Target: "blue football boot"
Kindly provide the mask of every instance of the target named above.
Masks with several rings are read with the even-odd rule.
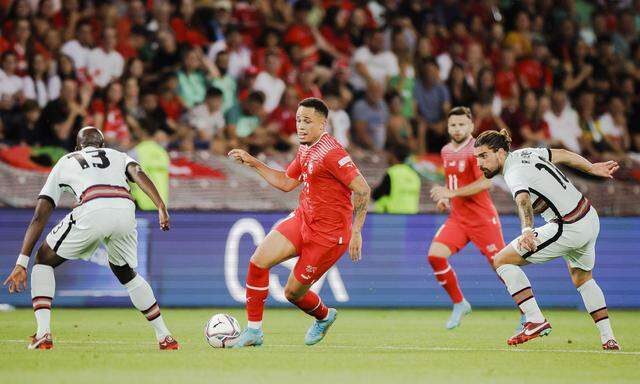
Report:
[[[262,329],[245,328],[242,332],[238,337],[236,342],[232,348],[240,348],[250,346],[260,347],[263,343],[263,334]]]
[[[328,312],[328,316],[326,320],[315,320],[313,324],[309,329],[306,334],[304,342],[309,346],[314,345],[321,341],[324,337],[333,323],[334,323],[337,317],[337,310],[333,308],[329,308]]]
[[[452,329],[457,327],[460,325],[462,317],[466,315],[471,313],[471,306],[469,302],[465,299],[459,303],[453,304],[453,309],[450,317],[446,324],[446,329]]]

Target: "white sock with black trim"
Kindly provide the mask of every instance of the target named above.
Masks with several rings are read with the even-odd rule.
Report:
[[[603,292],[594,279],[591,279],[576,289],[581,295],[587,311],[592,317],[600,333],[601,340],[603,344],[610,340],[615,338],[610,322]]]
[[[55,283],[54,268],[47,265],[37,264],[32,267],[31,274],[31,289],[32,305],[34,309],[34,314],[36,318],[37,327],[36,338],[42,338],[46,333],[50,333],[51,306],[55,291]]]
[[[525,315],[527,322],[542,323],[545,319],[537,303],[532,291],[530,282],[522,269],[518,266],[510,264],[506,264],[497,268],[496,272],[502,279],[517,305]]]
[[[133,279],[124,285],[128,292],[134,306],[141,311],[153,327],[158,341],[162,340],[167,336],[171,335],[162,318],[159,307],[152,290],[148,283],[141,275],[137,274]]]

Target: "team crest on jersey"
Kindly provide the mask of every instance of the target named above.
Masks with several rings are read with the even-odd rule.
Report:
[[[458,163],[458,171],[460,172],[464,172],[466,166],[466,162],[462,160],[461,159]]]
[[[522,163],[527,164],[529,164],[532,153],[531,152],[527,150],[523,150],[522,152],[521,150],[521,159]]]
[[[314,272],[315,274],[318,268],[314,266],[310,265],[307,265],[305,269],[307,273],[313,274]]]
[[[309,175],[313,173],[314,165],[313,166],[313,161],[309,161],[307,164],[307,172]]]

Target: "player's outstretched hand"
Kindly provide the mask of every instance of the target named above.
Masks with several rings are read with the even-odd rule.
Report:
[[[453,192],[449,189],[443,186],[437,185],[431,189],[430,194],[434,202],[438,202],[439,200],[448,199],[452,197],[453,197]]]
[[[22,292],[22,290],[27,288],[27,274],[26,269],[21,266],[16,265],[11,273],[3,283],[4,287],[8,285],[8,289],[9,293]]]
[[[166,208],[159,210],[159,222],[160,228],[164,231],[168,231],[170,228],[170,220],[168,212]]]
[[[362,257],[361,253],[362,247],[362,236],[360,232],[355,232],[355,230],[352,234],[349,246],[349,252],[352,262],[358,262]]]
[[[449,199],[441,199],[437,201],[436,208],[441,212],[445,212],[449,210],[450,208],[450,206]]]
[[[531,252],[535,252],[537,248],[537,240],[536,236],[534,232],[530,230],[523,232],[518,242],[520,247],[526,250]]]
[[[229,157],[237,162],[245,165],[252,166],[256,163],[257,159],[245,151],[241,149],[232,149],[228,154]]]
[[[607,178],[613,178],[613,174],[620,168],[617,162],[611,160],[611,161],[596,163],[592,164],[590,171],[591,174],[602,177]]]

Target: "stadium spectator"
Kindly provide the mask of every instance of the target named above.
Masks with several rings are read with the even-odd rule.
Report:
[[[245,100],[235,107],[227,112],[227,116],[229,135],[231,141],[230,146],[236,139],[243,146],[247,148],[253,153],[258,153],[267,147],[272,141],[264,124],[267,116],[264,111],[264,107],[265,95],[260,91],[254,91],[249,94]]]
[[[523,93],[521,99],[520,108],[517,113],[517,117],[512,126],[512,144],[515,147],[547,147],[551,146],[551,136],[548,124],[543,118],[541,106],[536,94],[533,90],[528,90]]]
[[[451,69],[447,84],[451,98],[451,105],[460,106],[471,107],[476,98],[474,90],[472,89],[467,80],[463,66],[456,62]]]
[[[265,61],[265,68],[257,76],[252,88],[255,90],[261,91],[265,94],[266,100],[265,98],[264,108],[267,113],[271,113],[280,103],[283,94],[286,88],[286,84],[278,75],[281,67],[281,63],[279,53],[276,51],[271,51],[266,54]]]
[[[580,141],[582,134],[577,112],[569,105],[566,92],[563,89],[557,88],[553,91],[551,98],[551,106],[550,110],[544,113],[543,117],[544,121],[548,124],[551,137],[552,140],[556,142],[561,146],[576,153],[582,153]]]
[[[87,20],[78,22],[76,29],[76,39],[68,41],[62,45],[61,52],[72,59],[77,77],[82,82],[90,80],[88,76],[88,70],[89,58],[91,54],[91,47],[93,43],[93,34],[91,25]]]
[[[204,71],[208,62],[199,48],[192,48],[184,52],[183,57],[183,64],[181,68],[178,72],[178,93],[185,107],[190,108],[197,104],[201,103],[204,99],[208,83],[207,78]],[[210,77],[213,74],[209,72]]]
[[[285,90],[281,101],[277,108],[270,113],[267,119],[267,127],[270,133],[277,137],[278,144],[276,145],[276,149],[285,151],[295,146],[297,142],[296,133],[296,113],[298,106],[300,100],[296,89],[290,86]]]
[[[11,51],[7,51],[2,54],[0,65],[0,98],[5,99],[9,105],[13,106],[15,104],[19,103],[22,96],[22,79],[16,74],[17,64],[17,59],[15,54]]]
[[[334,136],[343,147],[348,148],[350,147],[351,126],[351,121],[347,113],[344,108],[344,100],[337,94],[329,93],[325,95],[325,100],[329,110],[327,129],[327,132]]]
[[[437,152],[446,142],[446,134],[445,119],[447,111],[451,108],[450,97],[449,91],[444,83],[440,80],[439,67],[437,63],[434,59],[426,59],[420,64],[419,71],[419,81],[416,83],[415,94],[419,119],[418,142],[418,148],[421,153],[427,149],[431,152]]]
[[[70,79],[66,79],[62,81],[60,96],[46,105],[38,121],[38,132],[42,135],[41,140],[42,145],[62,147],[71,151],[74,147],[75,134],[83,125],[84,120],[87,115],[92,89],[87,85],[83,85],[79,93],[78,90],[78,83],[74,80]]]
[[[173,33],[169,30],[160,30],[157,35],[158,47],[152,60],[150,68],[153,76],[158,79],[159,79],[171,72],[175,72],[179,69],[181,62],[181,56],[180,47]]]
[[[398,60],[394,53],[384,48],[385,42],[384,30],[380,29],[375,29],[367,32],[365,40],[365,45],[358,47],[353,54],[352,60],[353,64],[351,83],[356,91],[364,91],[370,82],[377,82],[385,87],[391,78],[399,74],[399,69]]]
[[[87,66],[89,76],[97,87],[102,88],[106,87],[111,81],[119,79],[124,70],[124,58],[115,50],[117,43],[117,33],[115,28],[111,27],[104,28],[102,36],[102,42],[101,46],[94,48],[90,53]]]
[[[505,99],[513,98],[518,96],[519,88],[518,81],[518,77],[515,70],[516,60],[515,52],[511,49],[507,48],[502,51],[500,60],[497,67],[498,68],[495,76],[496,90],[499,96]]]
[[[269,53],[276,53],[280,60],[280,66],[277,74],[279,78],[285,78],[286,74],[291,70],[291,64],[285,49],[282,48],[281,37],[278,31],[274,29],[267,29],[261,36],[258,42],[258,46],[253,50],[252,57],[252,64],[262,70],[266,65],[266,58]]]
[[[208,56],[211,62],[216,62],[216,57],[220,52],[225,51],[229,54],[227,73],[233,78],[237,80],[244,72],[248,68],[252,65],[251,58],[251,52],[247,46],[242,41],[242,36],[238,28],[239,27],[229,27],[225,36],[225,39],[217,41],[211,45],[208,52]]]
[[[356,144],[365,149],[377,151],[382,150],[385,146],[387,135],[387,126],[389,119],[389,111],[387,105],[384,100],[384,90],[383,86],[375,81],[369,83],[364,99],[357,100],[353,107],[353,115],[354,137]]]
[[[22,91],[25,99],[31,99],[36,100],[40,108],[44,108],[48,102],[57,98],[59,94],[60,86],[60,78],[56,75],[49,75],[49,70],[47,62],[42,54],[36,53],[30,57],[28,73],[23,79]]]
[[[89,124],[99,129],[103,132],[106,143],[111,147],[124,149],[128,149],[131,144],[131,134],[125,119],[125,115],[122,108],[123,94],[123,85],[119,82],[111,82],[104,90],[105,97],[94,100],[91,106],[92,117],[89,121]]]
[[[5,139],[11,143],[20,145],[37,146],[42,145],[42,136],[38,130],[38,121],[42,112],[40,107],[36,101],[30,99],[25,101],[22,106],[21,113],[12,114],[10,117],[4,119],[6,121],[5,128]],[[0,119],[0,125],[4,120]]]
[[[409,120],[403,115],[403,103],[402,98],[398,92],[391,90],[385,96],[385,101],[389,108],[388,130],[387,134],[386,147],[391,148],[402,145],[414,150],[415,141],[413,132],[413,128]]]
[[[222,105],[223,95],[221,90],[215,87],[211,87],[207,90],[205,99],[203,103],[196,106],[188,112],[187,120],[189,124],[197,130],[196,137],[201,146],[208,148],[213,145],[214,140],[222,140],[225,121]]]

